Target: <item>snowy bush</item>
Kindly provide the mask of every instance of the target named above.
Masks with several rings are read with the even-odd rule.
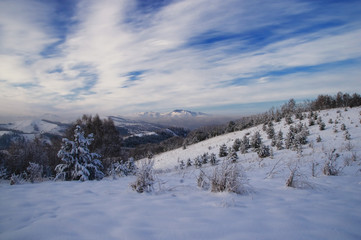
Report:
[[[141,165],[138,169],[136,173],[136,177],[137,177],[135,182],[131,184],[132,189],[138,192],[138,193],[147,192],[151,192],[154,190],[153,186],[155,182],[154,169],[153,171],[154,161],[152,160],[148,159],[143,161]]]
[[[219,152],[219,157],[223,157],[227,156],[228,152],[227,154],[227,146],[224,144],[223,143],[220,147]]]
[[[337,152],[336,154],[336,149],[332,149],[334,150],[330,153],[326,154],[327,155],[327,159],[325,162],[323,170],[323,174],[329,176],[334,176],[339,174],[341,170],[341,168],[337,168],[337,164],[336,161],[339,156],[340,156]]]
[[[7,171],[7,169],[3,167],[0,167],[0,179],[4,179],[8,176]]]
[[[218,161],[215,154],[213,152],[210,156],[210,162],[212,166],[216,165],[218,162]]]
[[[27,167],[28,179],[30,182],[35,183],[33,182],[38,182],[42,180],[43,166],[36,163],[30,162],[29,161],[29,166]]]
[[[208,178],[205,173],[201,170],[200,173],[197,178],[197,183],[198,187],[199,187],[206,190],[207,189],[209,188],[209,183]]]
[[[207,153],[205,153],[201,156],[202,164],[207,164],[209,160],[209,154]]]
[[[66,163],[57,165],[55,169],[57,174],[55,179],[70,180],[78,180],[83,181],[87,180],[102,179],[104,175],[99,169],[102,168],[102,164],[98,158],[101,156],[95,153],[90,153],[89,146],[93,140],[93,135],[91,134],[86,137],[84,136],[84,132],[78,124],[74,131],[74,141],[69,140],[65,137],[63,140],[62,146],[58,153],[58,157]]]
[[[26,173],[18,174],[18,175],[14,173],[13,173],[10,179],[10,185],[16,185],[24,183],[26,178],[27,178]]]
[[[232,163],[234,163],[238,160],[238,156],[235,150],[233,148],[231,149],[230,150],[228,154],[227,157]]]
[[[121,176],[135,175],[136,173],[136,168],[137,170],[134,160],[134,158],[129,158],[128,161],[121,163],[117,162],[112,164],[110,173],[109,174],[113,176],[114,179],[116,175]]]
[[[245,172],[240,169],[237,164],[233,164],[230,160],[224,160],[221,165],[215,168],[213,174],[210,178],[211,192],[233,192],[239,194],[246,193],[247,191],[246,185],[249,183],[245,175]]]
[[[194,160],[194,165],[197,169],[198,168],[202,167],[202,160],[200,156],[197,156]]]
[[[271,154],[270,147],[262,144],[258,150],[257,153],[260,158],[262,158],[269,157]]]

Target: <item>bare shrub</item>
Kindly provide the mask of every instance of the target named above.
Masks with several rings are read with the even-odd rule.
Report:
[[[265,178],[265,179],[268,178],[272,178],[272,177],[280,172],[280,168],[283,164],[283,159],[279,159],[274,165],[272,168],[267,174]]]
[[[206,190],[207,189],[209,189],[209,180],[205,173],[201,170],[199,176],[197,178],[197,183],[198,187],[199,187]]]
[[[305,188],[314,188],[308,180],[307,176],[300,171],[299,164],[299,160],[297,161],[288,163],[288,167],[290,171],[290,174],[286,181],[286,186],[288,187],[304,189]]]
[[[153,186],[155,182],[154,169],[153,171],[154,161],[150,159],[148,159],[143,161],[141,165],[137,170],[136,174],[137,178],[135,182],[131,184],[132,189],[140,193],[145,192],[151,192],[155,189],[154,188]]]
[[[356,162],[358,157],[357,158],[357,154],[356,152],[352,152],[351,155],[352,156],[346,156],[344,159],[344,166],[348,166],[352,165],[352,163]]]
[[[224,191],[237,193],[238,194],[243,194],[248,192],[246,186],[248,182],[244,172],[239,168],[237,164],[232,164],[230,160],[224,160],[221,165],[215,168],[213,174],[210,178],[211,190],[213,192],[224,192]]]
[[[337,168],[337,164],[336,161],[339,156],[340,156],[337,152],[336,154],[336,149],[332,149],[334,150],[330,153],[327,153],[327,159],[325,162],[323,170],[323,174],[329,176],[335,176],[339,174],[342,169],[341,168]]]

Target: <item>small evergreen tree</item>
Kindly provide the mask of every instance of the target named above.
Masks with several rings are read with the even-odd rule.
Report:
[[[219,157],[226,157],[227,155],[227,146],[224,144],[223,143],[220,147],[219,152]]]
[[[188,158],[187,163],[186,167],[187,166],[188,167],[192,166],[192,162],[190,158]]]
[[[218,161],[215,154],[213,152],[210,156],[210,162],[212,166],[213,164],[213,166],[217,164],[218,162]]]
[[[204,153],[202,156],[202,164],[207,164],[209,159],[209,154],[208,153]]]
[[[261,145],[257,152],[259,157],[262,158],[269,157],[271,155],[270,148],[271,147],[262,144]]]
[[[239,150],[240,150],[242,154],[245,154],[250,147],[250,143],[249,139],[245,134],[243,138],[242,138]]]
[[[260,134],[257,130],[252,137],[250,143],[251,147],[253,148],[256,153],[257,149],[259,149],[262,143],[262,139]]]
[[[197,156],[194,160],[194,167],[195,165],[197,169],[198,168],[202,167],[202,161],[201,157]]]
[[[237,162],[238,158],[237,152],[232,148],[229,152],[227,158],[233,163]]]
[[[235,140],[232,147],[236,152],[239,151],[240,146],[241,144],[241,140],[239,138],[235,139]]]
[[[273,125],[271,126],[269,126],[266,132],[267,132],[268,139],[272,139],[274,137],[275,133],[275,131]]]
[[[74,131],[74,142],[66,138],[63,139],[63,143],[58,153],[58,157],[65,163],[57,165],[55,169],[57,173],[56,179],[73,180],[78,180],[83,181],[87,180],[102,179],[104,175],[100,170],[103,167],[99,159],[100,155],[89,151],[89,146],[93,140],[93,136],[94,135],[90,134],[86,137],[84,136],[84,132],[78,124]]]

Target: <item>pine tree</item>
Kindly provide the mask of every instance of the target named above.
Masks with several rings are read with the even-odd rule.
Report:
[[[250,143],[251,147],[253,148],[256,153],[257,149],[259,149],[262,143],[262,139],[260,134],[257,130],[252,137]]]
[[[236,152],[239,151],[240,146],[241,144],[241,140],[239,138],[235,139],[235,140],[232,147]]]
[[[219,152],[219,157],[223,157],[227,156],[227,146],[224,144],[223,143],[220,147]]]
[[[102,179],[104,175],[100,170],[102,167],[101,161],[98,159],[101,155],[89,152],[89,146],[93,140],[93,136],[94,135],[90,134],[86,137],[84,136],[84,132],[78,124],[74,131],[74,141],[64,138],[61,148],[58,153],[58,157],[65,163],[57,165],[55,169],[57,173],[56,179],[73,180],[78,180],[83,181],[87,180]]]
[[[266,132],[267,132],[268,139],[272,139],[274,137],[275,133],[275,131],[273,125],[271,126],[269,126]]]

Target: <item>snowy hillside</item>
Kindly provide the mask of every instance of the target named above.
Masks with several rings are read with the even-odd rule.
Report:
[[[345,141],[344,135],[345,133],[340,129],[343,122],[351,135],[351,139],[350,143],[356,147],[360,145],[361,139],[361,125],[360,121],[361,117],[360,113],[361,108],[354,108],[347,111],[343,109],[335,109],[322,111],[318,114],[323,120],[326,126],[324,131],[320,131],[317,123],[309,128],[310,135],[308,137],[309,143],[313,145],[311,149],[310,145],[303,146],[304,150],[303,155],[321,154],[330,151],[335,148],[340,152],[347,152],[345,149],[349,141]],[[267,135],[262,129],[262,125],[245,130],[234,132],[206,140],[196,144],[189,146],[185,149],[181,148],[158,155],[154,157],[155,163],[155,168],[162,169],[171,169],[179,165],[179,161],[182,160],[186,161],[188,158],[193,159],[205,153],[213,153],[218,155],[220,146],[225,143],[227,147],[232,147],[235,139],[242,139],[243,136],[247,134],[251,136],[257,131],[261,133],[261,137],[265,145],[271,145],[271,140],[267,139]],[[297,152],[285,149],[283,150],[274,150],[275,154],[275,159],[281,157],[297,157]],[[274,128],[276,133],[282,130],[284,138],[285,138],[290,125],[286,124],[284,118],[280,123],[274,123]],[[251,153],[245,154],[239,154],[240,161],[258,158],[256,153]],[[296,125],[300,122],[308,126],[308,117],[301,121],[293,118],[294,123],[291,125]],[[322,141],[318,143],[316,139],[320,134]],[[330,118],[333,122],[337,120],[338,124],[328,122]],[[337,128],[337,132],[333,131]]]
[[[264,145],[271,145],[271,140],[261,126],[227,134],[192,145],[154,156],[156,179],[153,192],[140,194],[132,190],[129,185],[135,181],[135,176],[109,178],[101,181],[75,182],[47,182],[32,184],[27,183],[11,186],[6,182],[0,185],[0,239],[204,239],[361,239],[361,107],[344,109],[335,109],[317,112],[325,126],[323,131],[318,124],[310,126],[308,116],[302,120],[294,119],[292,125],[286,124],[285,119],[278,123],[273,122],[275,133],[283,131],[283,147],[291,125],[295,127],[301,123],[308,127],[307,143],[293,150],[272,148],[273,156],[261,158],[250,148],[243,155],[239,150],[234,164],[242,170],[244,191],[242,195],[226,192],[214,193],[208,189],[199,187],[197,183],[201,172],[211,179],[216,168],[220,168],[225,157],[220,158],[218,154],[222,145],[232,148],[236,139],[242,139],[245,135],[251,138],[256,132],[260,133]],[[199,167],[194,167],[195,159],[205,153],[217,155],[218,164],[213,166],[208,162]],[[334,176],[326,176],[324,172],[326,164],[339,172]],[[190,158],[192,166],[181,168],[179,163],[188,161]],[[293,187],[285,187],[293,172]]]
[[[33,119],[31,120],[26,120],[16,121],[11,123],[5,124],[1,124],[0,126],[4,129],[14,130],[17,131],[28,134],[33,133],[42,133],[47,132],[45,133],[59,134],[62,132],[67,125],[65,124],[60,123],[42,119]]]

